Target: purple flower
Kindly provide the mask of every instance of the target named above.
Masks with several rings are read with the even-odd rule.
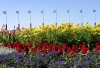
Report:
[[[44,61],[42,57],[36,57],[36,60],[40,61]]]
[[[34,62],[32,62],[29,61],[25,63],[28,64],[30,66],[34,65]]]
[[[90,57],[91,56],[87,55],[82,58],[84,59],[89,59]]]
[[[22,58],[18,60],[17,59],[15,63],[17,64],[23,61],[23,58]]]

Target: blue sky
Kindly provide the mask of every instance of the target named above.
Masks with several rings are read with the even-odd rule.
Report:
[[[29,22],[30,24],[30,16],[28,12],[28,10],[31,10],[32,14],[32,27],[34,27],[42,24],[43,20],[42,20],[43,18],[41,17],[43,17],[41,13],[41,10],[44,10],[44,23],[47,24],[51,24],[56,23],[56,14],[53,13],[53,10],[57,9],[57,23],[60,24],[62,22],[69,22],[69,17],[67,11],[68,10],[70,10],[70,22],[73,22],[74,24],[79,23],[81,23],[81,13],[78,11],[82,10],[83,12],[83,23],[88,22],[90,22],[91,25],[94,25],[95,19],[95,14],[93,12],[94,9],[96,9],[96,22],[99,23],[100,23],[100,7],[99,9],[100,3],[99,5],[100,1],[100,0],[0,0],[0,29],[1,29],[2,24],[6,24],[6,15],[3,14],[3,10],[6,10],[7,12],[7,17],[8,29],[10,30],[14,28],[14,26],[18,27],[18,16],[15,12],[17,11],[15,10],[19,10],[19,18],[21,26],[22,27],[28,27],[30,26]]]

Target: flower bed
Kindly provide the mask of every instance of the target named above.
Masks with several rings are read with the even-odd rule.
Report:
[[[9,67],[10,68],[20,68],[18,67],[22,68],[24,67],[31,68],[99,68],[100,66],[100,55],[94,52],[90,53],[92,54],[82,55],[77,53],[73,55],[73,58],[71,59],[68,58],[68,54],[66,53],[62,54],[64,55],[58,56],[56,51],[52,51],[52,52],[45,54],[44,55],[39,52],[36,53],[38,54],[30,53],[26,54],[28,53],[14,53],[16,52],[5,54],[1,54],[0,57],[0,65],[1,65],[0,67],[3,68]]]
[[[92,26],[89,25],[87,21],[86,25],[80,26],[78,24],[75,26],[71,23],[64,23],[59,26],[52,25],[48,25],[40,26],[37,28],[30,28],[32,29],[26,28],[18,29],[15,31],[13,30],[10,32],[6,30],[2,30],[0,33],[0,45],[3,45],[3,47],[8,49],[8,51],[6,50],[5,52],[0,54],[0,64],[2,68],[9,67],[14,67],[14,68],[18,67],[43,68],[41,67],[46,68],[99,68],[100,66],[100,61],[99,63],[100,57],[100,24],[97,25],[92,27]],[[2,51],[3,52],[3,48]]]

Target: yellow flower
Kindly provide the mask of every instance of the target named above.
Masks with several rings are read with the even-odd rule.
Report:
[[[65,28],[61,31],[64,32],[68,29],[66,28]]]
[[[28,36],[26,35],[22,36],[25,38]]]

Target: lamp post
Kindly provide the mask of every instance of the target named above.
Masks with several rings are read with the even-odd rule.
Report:
[[[18,27],[20,30],[20,26],[19,17],[19,11],[17,9],[16,13],[18,14]]]
[[[42,10],[41,13],[43,13],[43,21],[42,25],[44,26],[44,10]]]
[[[6,14],[6,31],[7,29],[7,11],[3,11],[3,14]]]
[[[67,13],[69,13],[69,24],[70,22],[70,10],[67,10]]]
[[[82,10],[80,10],[81,16],[81,22],[82,20],[81,25],[82,27],[83,25],[83,17]]]
[[[96,10],[93,10],[93,11],[95,14],[95,21],[94,25],[96,25]]]
[[[53,13],[56,13],[56,21],[55,25],[57,26],[57,10],[54,10]]]
[[[30,13],[30,28],[32,28],[31,17],[31,10],[28,10],[28,13]]]

